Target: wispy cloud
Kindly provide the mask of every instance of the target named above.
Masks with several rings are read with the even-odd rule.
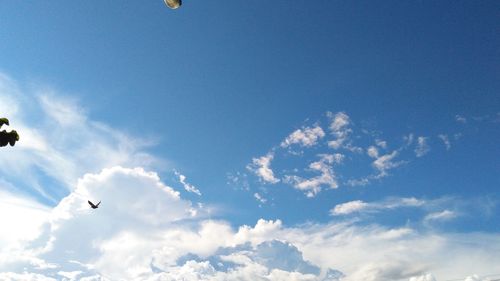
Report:
[[[183,186],[185,190],[191,193],[194,193],[200,196],[202,195],[199,189],[194,186],[186,181],[186,176],[176,171],[173,172],[178,176],[179,180],[179,181]]]
[[[405,162],[401,161],[395,161],[395,159],[398,155],[399,152],[397,150],[393,151],[393,152],[379,156],[377,152],[376,156],[375,154],[371,155],[370,156],[375,159],[372,164],[373,167],[378,171],[378,175],[376,175],[376,179],[377,178],[383,177],[388,175],[388,171],[397,167],[403,164]]]
[[[263,197],[263,196],[258,193],[254,193],[254,198],[259,202],[262,204],[263,204],[267,203],[267,199]]]
[[[415,151],[415,154],[417,157],[421,157],[427,154],[430,150],[430,148],[428,144],[428,139],[427,137],[419,136],[417,139],[417,145],[414,151]]]
[[[460,123],[467,123],[467,119],[466,118],[462,116],[457,114],[455,117],[455,120]]]
[[[375,202],[369,203],[358,200],[348,202],[336,205],[333,209],[330,210],[330,214],[334,216],[345,215],[356,213],[370,213],[379,212],[385,210],[395,209],[405,207],[420,207],[427,203],[423,200],[412,197],[408,198],[389,198],[380,202]]]
[[[453,219],[457,217],[457,213],[453,211],[449,210],[442,210],[444,211],[436,212],[432,213],[427,215],[424,219],[424,221],[428,222],[437,221],[445,221]]]
[[[370,204],[367,203],[360,200],[354,200],[356,201],[352,201],[336,205],[331,211],[330,209],[330,214],[334,216],[351,214],[352,213],[356,212],[363,211],[370,207]]]
[[[448,135],[444,134],[440,134],[439,133],[438,138],[441,139],[446,148],[446,150],[450,150],[451,148],[451,143],[449,139]]]
[[[15,148],[3,150],[0,158],[3,180],[12,181],[17,188],[36,193],[49,201],[54,202],[76,186],[77,179],[87,172],[97,172],[103,168],[118,165],[125,165],[149,167],[153,166],[158,167],[162,165],[160,160],[144,150],[153,143],[150,138],[142,136],[138,139],[123,133],[102,123],[93,121],[86,115],[86,111],[73,99],[64,97],[56,91],[45,87],[29,92],[24,92],[18,89],[17,82],[4,75],[0,75],[0,95],[2,113],[9,117],[21,137]],[[42,182],[48,179],[52,180],[52,188],[47,187]],[[27,115],[28,109],[32,115]]]

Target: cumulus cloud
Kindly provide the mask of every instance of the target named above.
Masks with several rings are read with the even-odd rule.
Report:
[[[306,127],[297,130],[290,134],[280,145],[281,147],[285,148],[293,144],[299,144],[300,146],[309,147],[316,145],[319,139],[324,138],[325,134],[323,130],[320,126],[316,125],[315,127]]]
[[[315,162],[314,162],[309,165],[309,169],[314,172],[319,172],[320,175],[310,178],[304,178],[297,176],[293,176],[287,175],[285,178],[285,182],[292,183],[295,188],[299,190],[304,191],[308,197],[313,197],[320,192],[323,186],[326,186],[332,189],[338,188],[338,183],[335,175],[333,171],[332,165],[337,163],[341,163],[344,157],[342,154],[319,154],[320,160]]]
[[[192,215],[190,202],[180,199],[178,193],[161,183],[155,174],[139,169],[128,169],[116,167],[97,174],[88,175],[80,180],[77,190],[67,197],[51,212],[49,220],[36,239],[20,252],[3,251],[0,261],[0,277],[18,280],[59,280],[62,275],[75,275],[80,280],[308,280],[322,281],[387,280],[433,280],[424,279],[428,271],[443,278],[467,275],[469,271],[486,272],[500,270],[500,261],[497,255],[500,238],[497,234],[465,234],[428,233],[407,227],[388,228],[378,225],[359,226],[350,222],[319,224],[309,224],[292,227],[284,226],[281,221],[260,220],[253,226],[244,225],[234,230],[227,222],[208,220]],[[80,194],[86,193],[90,196],[103,198],[102,207],[96,210],[89,209]],[[136,197],[137,192],[145,196],[144,200]]]
[[[66,271],[75,267],[74,260],[81,264],[93,264],[92,268],[106,275],[124,278],[120,276],[133,276],[140,272],[150,270],[149,260],[145,259],[149,255],[155,242],[149,240],[162,239],[158,237],[162,230],[172,223],[196,217],[200,211],[192,207],[190,202],[181,199],[178,192],[163,184],[155,173],[145,171],[141,168],[130,169],[119,167],[113,167],[96,174],[87,174],[78,181],[77,188],[61,201],[48,215],[37,238],[31,244],[31,250],[23,253],[36,253],[36,258],[51,264],[50,268]],[[23,257],[13,254],[1,253],[5,256],[0,255],[0,270],[24,267]],[[87,203],[88,199],[102,201],[99,209],[90,209]],[[81,271],[89,268],[76,267]],[[127,261],[120,257],[128,256]]]
[[[259,178],[265,182],[274,184],[279,182],[280,180],[274,176],[274,173],[270,166],[272,161],[274,157],[274,153],[268,153],[267,155],[257,158],[253,158],[252,163],[251,165],[247,166],[247,168],[255,173]]]

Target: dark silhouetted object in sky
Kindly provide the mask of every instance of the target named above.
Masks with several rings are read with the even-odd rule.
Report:
[[[169,8],[174,9],[175,9],[179,8],[182,4],[182,0],[164,0],[165,3]]]
[[[100,203],[102,202],[100,200],[97,204],[93,204],[89,199],[88,202],[92,209],[96,209],[98,208]]]
[[[6,144],[10,144],[10,146],[14,146],[17,140],[18,142],[19,140],[19,136],[17,132],[18,131],[13,130],[9,132],[5,131],[7,130],[3,130],[1,131],[0,132],[0,146],[2,147],[8,145]],[[0,118],[0,127],[4,125],[9,125],[9,120],[6,118]]]

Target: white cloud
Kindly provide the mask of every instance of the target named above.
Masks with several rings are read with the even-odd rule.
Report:
[[[235,230],[226,222],[205,220],[183,221],[178,219],[191,217],[189,202],[180,199],[177,193],[162,184],[155,174],[138,169],[113,168],[98,174],[88,175],[80,181],[78,189],[59,204],[51,213],[50,227],[24,250],[25,255],[31,255],[32,259],[21,260],[18,255],[8,252],[0,264],[0,276],[18,280],[57,280],[56,274],[75,273],[82,280],[99,280],[100,276],[109,280],[222,280],[341,280],[345,281],[370,280],[433,280],[426,277],[427,272],[431,272],[442,280],[457,276],[466,276],[472,270],[478,272],[490,272],[500,270],[500,259],[496,254],[500,249],[500,237],[496,234],[454,234],[423,232],[407,227],[388,228],[377,225],[358,226],[350,223],[309,224],[286,228],[281,221],[259,220],[255,226],[242,226]],[[96,210],[89,209],[81,195],[87,192],[90,196],[103,198],[102,206]],[[36,266],[32,261],[36,258],[43,259],[38,263],[52,266]],[[338,277],[324,279],[328,275]]]
[[[394,159],[398,156],[398,152],[399,151],[395,150],[394,151],[388,154],[380,155],[373,153],[370,156],[375,159],[372,164],[373,167],[378,171],[378,175],[375,176],[375,178],[380,178],[388,175],[388,171],[397,167],[403,164],[405,162],[399,161],[394,161]]]
[[[78,181],[77,188],[60,202],[50,213],[43,228],[24,255],[28,254],[27,258],[13,253],[0,252],[0,270],[25,267],[24,260],[40,259],[54,265],[48,268],[53,270],[70,272],[76,265],[68,261],[76,261],[80,264],[92,264],[92,268],[107,276],[126,278],[125,276],[138,276],[143,271],[150,272],[148,257],[152,258],[152,251],[158,242],[162,241],[161,233],[173,223],[202,216],[203,210],[193,208],[190,202],[181,199],[178,192],[163,184],[155,173],[147,172],[141,168],[130,169],[119,167],[114,167],[97,174],[88,174]],[[87,203],[88,199],[102,202],[99,208],[95,210],[90,209]],[[81,271],[89,269],[81,266],[76,268]]]
[[[2,190],[6,187],[0,184],[0,221],[2,225],[2,231],[0,231],[0,249],[14,248],[18,247],[24,241],[35,238],[39,235],[38,231],[40,227],[48,217],[50,210],[50,208],[37,202],[30,198],[24,197],[18,194],[13,194]]]
[[[280,145],[281,147],[285,148],[293,144],[298,144],[305,147],[310,147],[316,145],[319,139],[324,138],[325,134],[323,130],[320,126],[316,125],[315,127],[306,127],[295,131],[288,136]]]
[[[414,139],[414,134],[411,133],[405,136],[403,136],[403,139],[405,143],[405,147],[409,146],[413,143]]]
[[[370,178],[368,177],[364,178],[356,179],[349,179],[345,184],[349,186],[365,186],[369,184],[370,182]]]
[[[383,132],[357,128],[345,112],[327,112],[326,117],[329,123],[329,138],[319,125],[319,120],[311,126],[305,126],[295,131],[277,146],[273,146],[268,154],[262,157],[253,158],[251,164],[246,167],[255,173],[261,182],[276,183],[280,181],[297,189],[305,191],[306,196],[313,197],[321,191],[322,186],[330,185],[331,188],[336,188],[342,185],[349,186],[366,186],[375,180],[379,180],[390,175],[390,171],[404,164],[409,163],[417,157],[421,157],[429,153],[430,149],[429,143],[430,137],[417,136],[412,133],[404,135],[396,142],[400,145],[389,150],[389,142],[381,138]],[[315,171],[315,168],[309,166],[314,160],[313,155],[332,153],[330,149],[341,150],[345,160],[343,164],[347,169],[341,168],[337,169],[322,167],[321,175],[312,178],[305,176],[303,172]],[[451,146],[450,138],[445,133],[438,136],[443,142],[448,150]],[[290,149],[291,144],[297,144],[303,149],[297,152]],[[279,170],[272,170],[270,166],[272,160],[275,167],[284,167]],[[366,167],[371,164],[372,172],[367,171]],[[343,170],[348,170],[350,175],[343,174]],[[414,156],[409,155],[408,151],[414,152]],[[246,184],[246,189],[250,190],[250,185]],[[292,160],[290,154],[297,156]],[[349,169],[352,165],[356,169]],[[328,147],[323,146],[326,142]],[[278,178],[275,173],[280,175]]]
[[[409,280],[410,281],[436,281],[435,277],[431,274],[423,274],[425,275],[411,277]]]
[[[384,149],[388,148],[387,147],[387,142],[379,139],[376,139],[375,141],[376,145]]]
[[[185,190],[191,193],[194,193],[200,196],[201,196],[201,194],[200,190],[191,184],[186,182],[186,176],[176,171],[173,172],[179,177],[179,180],[181,184],[182,184]]]
[[[348,144],[349,144],[349,137],[353,130],[349,128],[351,122],[349,116],[343,112],[339,112],[335,114],[331,113],[332,112],[327,112],[327,116],[330,118],[331,122],[329,127],[332,135],[336,138],[328,142],[328,146],[334,149],[338,149]]]
[[[423,200],[420,200],[413,197],[408,198],[389,198],[382,201],[369,203],[358,200],[348,202],[336,205],[333,209],[330,210],[330,214],[334,216],[347,215],[353,213],[361,213],[365,212],[372,213],[387,210],[405,207],[422,207],[427,203]]]
[[[59,126],[64,127],[78,127],[85,124],[88,120],[87,121],[85,110],[79,106],[76,100],[65,98],[58,97],[56,93],[51,93],[51,89],[48,93],[43,93],[38,96],[38,101],[44,113],[48,116],[50,120],[53,120],[58,123]]]
[[[289,175],[285,177],[285,182],[290,183],[297,189],[305,192],[307,197],[313,197],[320,192],[323,186],[327,186],[332,189],[338,188],[338,183],[335,175],[332,168],[333,164],[342,162],[344,156],[340,154],[319,154],[320,160],[312,163],[309,165],[309,169],[314,172],[319,172],[320,175],[307,179],[297,176],[291,176]]]
[[[118,165],[125,165],[150,167],[154,165],[159,168],[161,161],[142,150],[152,143],[147,137],[136,139],[101,123],[90,120],[86,115],[86,111],[77,104],[75,100],[64,98],[53,90],[49,89],[39,90],[35,93],[21,91],[16,82],[5,75],[0,73],[0,97],[2,114],[10,119],[12,128],[18,131],[20,138],[15,147],[3,150],[0,156],[0,164],[3,168],[1,173],[5,181],[10,181],[19,189],[35,192],[53,202],[75,187],[77,179],[87,172],[98,172],[103,168]],[[59,189],[43,187],[42,182],[44,178],[50,178]]]
[[[262,204],[265,204],[267,201],[267,199],[263,197],[263,196],[258,193],[254,193],[254,198],[259,202]]]
[[[427,142],[428,138],[426,137],[421,136],[417,138],[417,145],[414,151],[417,157],[421,157],[428,153],[430,149],[430,148]]]
[[[379,157],[379,153],[377,148],[373,146],[371,146],[367,149],[367,153],[370,157],[374,158],[378,158]]]
[[[440,134],[439,133],[438,138],[442,140],[444,145],[445,145],[446,149],[446,150],[450,150],[451,148],[451,143],[449,139],[448,135],[442,134]]]
[[[444,211],[436,212],[432,213],[427,215],[424,219],[426,222],[435,221],[445,221],[453,219],[457,217],[458,215],[456,212],[448,210],[442,210]]]
[[[255,173],[259,178],[265,182],[274,184],[279,182],[280,180],[275,177],[273,170],[269,167],[271,166],[271,162],[274,158],[274,154],[272,153],[268,153],[267,155],[257,158],[253,158],[252,161],[253,162],[251,165],[247,166],[247,168]]]
[[[42,275],[43,274],[29,273],[22,273],[6,272],[2,272],[4,273],[0,273],[0,280],[17,281],[56,281],[57,279]]]
[[[457,114],[455,117],[455,120],[460,123],[466,123],[467,121],[467,119],[466,118],[462,116]]]
[[[331,119],[330,129],[332,132],[336,132],[343,129],[351,124],[350,119],[348,115],[343,112],[339,112],[335,114],[328,112],[327,114]]]
[[[360,200],[354,200],[356,201],[352,201],[336,205],[331,211],[330,210],[331,215],[343,215],[361,211],[361,210],[366,209],[369,205],[369,204]]]

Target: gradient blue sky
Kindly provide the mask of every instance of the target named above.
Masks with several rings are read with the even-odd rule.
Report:
[[[480,233],[498,238],[500,216],[498,210],[500,176],[500,63],[500,6],[498,1],[313,1],[185,1],[180,10],[170,10],[159,1],[3,1],[0,5],[0,69],[5,78],[2,90],[15,88],[24,93],[21,109],[24,125],[35,130],[51,130],[50,122],[43,122],[47,107],[62,108],[69,104],[91,125],[68,129],[76,142],[75,129],[96,130],[87,141],[91,142],[105,131],[90,124],[95,121],[148,145],[134,148],[160,160],[151,162],[117,161],[125,168],[144,166],[146,170],[157,172],[163,182],[179,191],[184,199],[213,208],[207,216],[212,219],[223,220],[232,226],[253,225],[260,219],[279,220],[288,228],[310,223],[322,225],[355,221],[356,226],[409,227],[420,231],[457,234]],[[89,169],[75,168],[74,182],[55,175],[58,167],[43,169],[39,162],[28,165],[34,179],[30,182],[2,170],[3,190],[30,196],[47,208],[54,207],[75,188],[77,178],[110,166],[88,164]],[[319,184],[321,191],[309,197],[295,187],[299,182],[322,174],[307,167],[325,155],[342,154],[342,163],[328,164],[338,186],[332,189],[328,183]],[[324,134],[311,145],[292,144],[286,147],[280,144],[297,129],[302,131],[320,127]],[[347,141],[358,148],[357,152],[347,147],[332,148],[327,142],[339,137],[330,127],[339,116],[347,116]],[[276,183],[263,179],[254,161],[269,156]],[[359,207],[351,213],[335,214],[334,207],[350,202]],[[397,154],[384,168],[377,169],[375,162],[379,156]],[[179,174],[185,175],[185,181],[200,190],[201,196],[184,189]],[[71,143],[60,144],[61,159],[76,144]],[[352,179],[366,180],[364,185],[348,185]],[[377,155],[368,156],[370,147],[377,148]],[[65,139],[62,124],[56,136]],[[416,199],[410,208],[403,200]],[[12,128],[16,128],[16,120],[10,117]],[[470,272],[484,275],[500,272]],[[116,139],[107,139],[111,148]],[[28,138],[21,133],[21,142]]]

